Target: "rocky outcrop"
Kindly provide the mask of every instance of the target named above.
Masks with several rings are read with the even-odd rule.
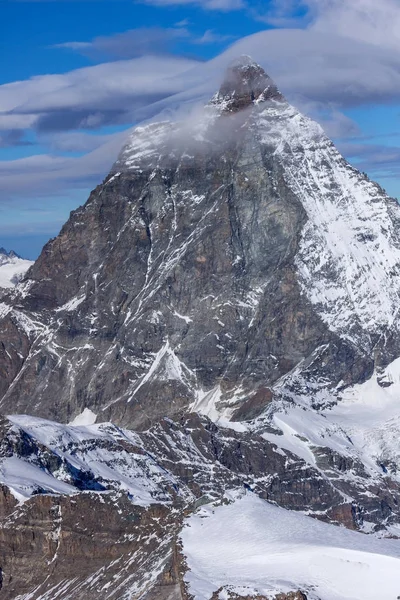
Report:
[[[220,499],[227,490],[241,489],[288,509],[305,512],[327,522],[342,524],[351,529],[362,529],[364,521],[374,525],[375,529],[381,529],[399,521],[400,494],[396,483],[383,475],[378,479],[369,474],[362,465],[321,448],[315,448],[316,465],[312,466],[288,450],[284,451],[255,431],[238,431],[217,425],[205,417],[187,413],[174,420],[167,418],[140,435],[109,424],[79,428],[26,417],[13,417],[13,423],[3,420],[0,450],[0,477],[18,497],[28,498],[40,494],[62,493],[73,496],[81,492],[126,493],[134,504],[143,505],[161,504],[176,507],[177,511],[195,510],[203,504]],[[7,515],[16,503],[10,494],[3,491],[3,514]],[[24,474],[20,482],[14,473],[19,471]]]
[[[179,518],[164,506],[154,506],[144,509],[133,505],[125,495],[111,494],[101,496],[89,493],[71,497],[35,496],[0,522],[0,558],[3,576],[2,598],[9,600],[31,593],[34,599],[56,597],[76,599],[98,599],[105,590],[119,598],[129,598],[151,587],[172,555],[174,531],[179,528]]]

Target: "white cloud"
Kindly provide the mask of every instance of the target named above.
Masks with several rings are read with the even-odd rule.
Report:
[[[201,6],[204,10],[228,11],[237,10],[244,8],[246,4],[244,0],[142,0],[144,3],[159,6],[184,5],[188,5],[193,4]]]
[[[267,10],[261,10],[253,9],[254,16],[258,19],[279,28],[290,27],[299,27],[334,35],[338,35],[381,47],[400,48],[400,4],[398,0],[272,0]]]
[[[49,110],[87,108],[94,110],[107,108],[111,110],[128,107],[129,99],[145,98],[154,95],[168,95],[177,91],[177,85],[175,76],[196,65],[196,61],[172,57],[156,57],[148,56],[130,60],[105,63],[69,72],[64,75],[50,75],[39,78],[34,78],[37,84],[35,93],[30,93],[28,98],[17,106],[19,112],[30,114]],[[0,86],[0,103],[2,90]]]
[[[54,45],[51,48],[71,50],[90,57],[108,59],[124,59],[135,58],[147,55],[156,55],[166,54],[178,40],[190,38],[190,33],[185,25],[177,25],[174,27],[167,28],[155,27],[145,27],[133,29],[107,36],[99,36],[89,41],[82,42],[78,41],[71,41]]]
[[[180,75],[198,64],[197,61],[169,56],[148,56],[135,59],[105,63],[76,70],[63,74],[35,76],[30,79],[0,86],[0,129],[13,129],[31,126],[46,130],[89,128],[106,124],[130,122],[130,117],[124,117],[140,107],[150,104],[156,100],[180,92],[184,83]]]
[[[308,5],[313,14],[314,20],[312,27],[316,30],[330,33],[334,32],[341,35],[381,47],[400,48],[400,5],[398,0],[307,0]]]

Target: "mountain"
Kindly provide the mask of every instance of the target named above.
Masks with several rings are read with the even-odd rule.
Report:
[[[22,257],[12,250],[8,252],[7,251],[4,247],[0,247],[0,256],[6,258],[12,259],[13,258],[19,258],[21,259]]]
[[[0,451],[0,531],[4,597],[11,600],[125,598],[218,600],[256,597],[283,600],[376,599],[378,566],[386,575],[380,591],[382,599],[393,597],[400,547],[396,539],[400,532],[400,453],[398,449],[400,376],[399,296],[400,288],[400,206],[378,186],[346,162],[319,126],[289,104],[263,69],[246,56],[230,65],[220,89],[208,103],[179,122],[165,121],[137,126],[107,178],[91,194],[86,204],[74,212],[57,237],[49,242],[21,282],[1,297],[0,410],[3,415]],[[313,573],[290,566],[300,554],[318,562]],[[233,550],[235,546],[246,548],[247,564]],[[282,541],[271,524],[282,521]],[[345,567],[346,573],[335,589],[334,582]],[[298,533],[292,545],[288,539],[291,529]]]
[[[94,190],[85,206],[75,211],[59,235],[47,245],[26,278],[16,305],[27,326],[21,328],[11,309],[6,320],[17,327],[25,346],[17,381],[10,379],[3,387],[3,411],[32,413],[68,422],[87,407],[104,419],[135,427],[148,427],[155,419],[191,406],[204,412],[240,419],[258,415],[274,399],[291,398],[304,384],[309,405],[328,405],[338,389],[362,382],[400,355],[397,316],[400,253],[398,231],[399,207],[381,189],[346,163],[319,127],[288,104],[262,69],[251,64],[232,67],[220,90],[202,112],[197,111],[182,123],[163,122],[137,127],[105,183]]]
[[[29,268],[33,265],[33,261],[23,259],[16,253],[12,250],[8,253],[2,246],[0,249],[0,288],[11,288],[15,287],[25,274]]]

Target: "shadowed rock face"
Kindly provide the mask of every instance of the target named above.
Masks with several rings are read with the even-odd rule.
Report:
[[[224,113],[233,113],[248,108],[257,100],[275,100],[280,102],[284,102],[284,98],[273,81],[260,66],[254,63],[250,57],[246,56],[242,56],[231,64],[226,73],[225,79],[219,91],[211,102],[225,104]]]

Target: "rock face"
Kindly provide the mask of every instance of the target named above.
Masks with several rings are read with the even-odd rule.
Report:
[[[36,496],[1,522],[0,535],[0,558],[3,570],[2,597],[8,600],[24,597],[33,592],[35,598],[54,598],[59,597],[80,600],[102,598],[105,588],[117,598],[131,598],[135,592],[143,593],[150,584],[154,584],[159,574],[171,561],[174,532],[178,530],[179,520],[165,507],[156,505],[147,509],[135,506],[123,495],[97,495],[89,493],[74,497],[41,495]],[[170,581],[171,589],[174,581]]]
[[[177,540],[184,518],[204,505],[219,501],[228,492],[255,495],[277,505],[313,516],[328,523],[343,524],[352,529],[361,528],[364,522],[374,523],[376,528],[398,523],[399,492],[381,478],[380,488],[372,478],[363,473],[364,483],[353,479],[354,465],[335,465],[333,459],[326,470],[312,467],[290,452],[284,452],[257,434],[220,427],[198,414],[186,414],[177,420],[164,419],[147,431],[139,434],[108,424],[85,426],[67,426],[27,416],[15,416],[1,422],[0,480],[5,482],[0,494],[0,563],[3,575],[2,596],[11,600],[22,597],[44,600],[56,597],[73,600],[103,598],[135,598],[146,593],[148,598],[187,600],[191,597],[184,580],[186,571],[185,556]],[[299,593],[276,598],[303,598]],[[242,596],[233,594],[232,600]]]
[[[4,598],[41,600],[106,598],[192,600],[184,584],[185,560],[176,537],[185,516],[205,503],[222,499],[227,490],[243,489],[287,509],[304,512],[323,521],[369,532],[380,530],[396,535],[400,509],[400,455],[398,451],[400,374],[399,298],[400,286],[400,208],[382,189],[346,163],[318,125],[291,107],[262,68],[244,57],[232,64],[220,89],[203,109],[179,123],[161,122],[137,127],[105,181],[92,192],[86,204],[72,213],[58,237],[49,242],[17,288],[2,293],[0,305],[0,412],[9,416],[0,422],[0,551]],[[278,598],[303,598],[301,580]],[[32,565],[31,555],[42,557]]]

